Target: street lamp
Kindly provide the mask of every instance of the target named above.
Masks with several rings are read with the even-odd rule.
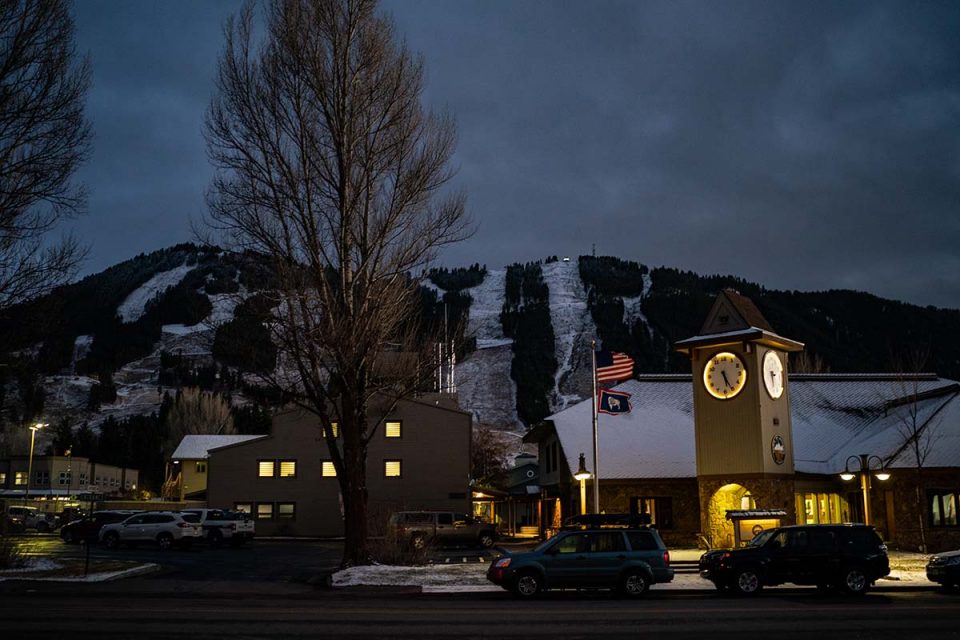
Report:
[[[845,464],[845,471],[839,475],[845,481],[853,480],[858,474],[860,477],[864,508],[864,524],[870,524],[870,501],[869,494],[871,486],[870,481],[871,464],[876,461],[875,475],[878,480],[885,481],[890,478],[890,474],[885,468],[882,459],[875,455],[860,454],[849,456]],[[859,464],[856,471],[851,471],[851,460]]]
[[[585,454],[580,452],[579,461],[579,468],[573,477],[580,482],[580,514],[582,515],[586,514],[586,480],[590,479],[593,475],[586,469],[585,462]]]
[[[31,434],[31,441],[28,462],[28,470],[27,481],[25,491],[25,500],[29,498],[29,493],[32,476],[32,465],[36,432],[49,425],[45,423],[39,423],[39,422],[30,426]]]

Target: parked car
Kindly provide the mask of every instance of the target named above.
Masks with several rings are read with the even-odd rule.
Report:
[[[248,514],[220,509],[213,509],[199,508],[182,510],[181,513],[188,514],[193,514],[197,516],[202,529],[202,536],[213,546],[220,546],[225,540],[236,546],[241,545],[245,542],[254,538],[255,532],[255,524]]]
[[[756,594],[762,587],[790,583],[804,585],[816,585],[822,588],[837,587],[850,594],[864,594],[876,580],[890,573],[886,547],[873,527],[865,525],[840,525],[802,525],[769,529],[756,536],[745,548],[708,551],[700,557],[699,568],[701,577],[713,582],[719,590],[730,588],[742,595]]]
[[[388,521],[387,532],[400,542],[409,544],[415,548],[422,548],[429,543],[445,545],[492,547],[498,537],[497,531],[494,525],[477,520],[463,513],[444,511],[406,511],[392,514]]]
[[[118,548],[122,543],[132,547],[140,543],[155,543],[162,549],[167,549],[175,545],[187,548],[203,535],[199,521],[199,517],[194,514],[182,514],[178,512],[156,511],[136,514],[120,522],[104,525],[100,532],[100,540],[109,548]]]
[[[670,566],[670,553],[654,527],[597,528],[562,531],[529,552],[504,555],[494,560],[488,569],[487,578],[492,582],[522,597],[529,598],[549,589],[564,588],[596,588],[617,589],[627,596],[636,597],[643,596],[652,584],[671,582],[675,572]]]
[[[960,589],[960,550],[956,550],[937,554],[931,557],[926,567],[926,572],[928,580],[938,583],[947,588],[952,587]]]
[[[122,521],[141,511],[134,510],[104,510],[95,512],[91,515],[70,522],[62,526],[60,530],[60,536],[65,544],[78,544],[82,542],[91,543],[98,541],[101,528],[105,525]]]
[[[58,527],[59,523],[57,516],[42,511],[36,507],[30,506],[8,506],[6,510],[6,516],[13,531],[21,531],[33,529],[41,533],[45,533],[54,530]]]

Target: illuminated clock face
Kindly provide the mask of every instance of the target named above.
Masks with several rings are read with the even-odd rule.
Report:
[[[783,365],[779,356],[773,351],[767,351],[764,357],[762,366],[764,383],[766,389],[771,398],[777,399],[782,396],[784,389],[784,382]]]
[[[746,371],[743,363],[737,355],[727,352],[722,352],[714,355],[704,366],[703,379],[705,387],[710,394],[719,399],[727,399],[735,397],[743,388],[746,382]]]

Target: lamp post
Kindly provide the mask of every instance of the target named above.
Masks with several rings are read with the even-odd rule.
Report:
[[[585,468],[585,454],[580,452],[579,461],[579,470],[574,474],[574,478],[579,481],[580,493],[580,514],[582,515],[586,514],[586,480],[590,479],[593,475]]]
[[[30,426],[31,434],[31,440],[28,461],[28,473],[25,491],[25,502],[29,497],[29,493],[32,476],[32,465],[36,432],[49,425],[45,423],[39,423],[39,422]]]
[[[864,508],[864,524],[870,524],[870,481],[871,465],[876,461],[875,475],[878,480],[885,481],[889,479],[890,475],[886,470],[881,458],[875,455],[861,454],[849,456],[845,464],[845,471],[839,475],[844,481],[852,481],[858,474],[860,477]],[[856,471],[851,470],[851,460],[860,465]]]

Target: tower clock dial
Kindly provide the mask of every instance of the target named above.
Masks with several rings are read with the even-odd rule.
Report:
[[[784,382],[783,365],[781,360],[777,353],[771,350],[766,352],[763,359],[762,367],[764,384],[767,391],[772,399],[777,399],[782,396],[784,389]]]
[[[744,388],[746,381],[746,370],[743,363],[737,355],[729,352],[721,352],[714,355],[704,366],[703,377],[704,386],[711,395],[719,399],[729,399],[735,397]]]

